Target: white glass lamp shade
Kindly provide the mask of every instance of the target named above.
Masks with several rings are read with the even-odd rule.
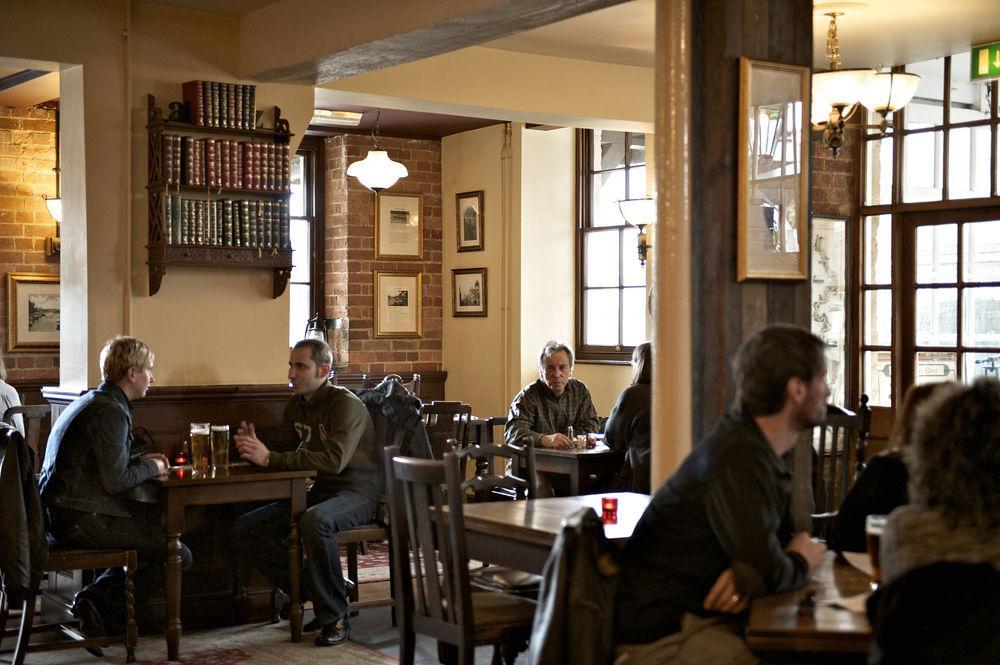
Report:
[[[620,213],[627,223],[640,229],[640,230],[655,222],[657,214],[656,199],[652,197],[632,199],[625,199],[618,202]]]
[[[375,192],[379,192],[395,184],[397,180],[408,175],[408,171],[403,164],[390,160],[386,151],[380,150],[370,150],[365,159],[350,164],[347,170],[347,175],[355,177],[366,187]]]
[[[861,99],[862,103],[871,111],[884,114],[889,112],[893,112],[904,106],[912,99],[919,85],[920,77],[915,74],[888,72],[876,74]]]
[[[812,81],[814,98],[825,100],[828,106],[839,106],[850,107],[860,101],[875,75],[874,71],[870,69],[840,69],[814,74]]]
[[[62,210],[61,199],[57,197],[52,198],[45,198],[46,205],[49,213],[56,222],[62,222]]]

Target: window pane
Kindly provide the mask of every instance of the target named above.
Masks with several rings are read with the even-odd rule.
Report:
[[[989,119],[990,115],[989,96],[988,98],[989,81],[969,82],[970,62],[970,52],[966,51],[952,56],[951,65],[952,76],[950,81],[951,93],[950,122],[953,124],[962,122]]]
[[[625,288],[623,292],[623,319],[622,323],[623,333],[622,345],[627,346],[634,346],[646,340],[646,292],[644,288]]]
[[[584,345],[614,346],[618,345],[619,302],[617,289],[585,290],[584,305],[585,318],[584,325]]]
[[[957,225],[952,224],[945,225],[923,226],[916,229],[917,250],[916,259],[916,282],[920,284],[939,283],[953,283],[957,281]]]
[[[646,286],[646,267],[640,264],[637,250],[638,240],[638,230],[631,226],[623,230],[622,247],[622,261],[623,285],[632,286]],[[651,253],[651,249],[647,249],[647,254]]]
[[[932,289],[922,288],[916,291],[915,305],[916,345],[921,346],[955,346],[957,339],[957,289]]]
[[[310,282],[310,259],[311,255],[310,242],[310,224],[306,219],[294,219],[290,219],[290,235],[293,251],[293,267],[290,278],[292,282],[306,283]]]
[[[864,293],[864,312],[863,337],[865,345],[872,345],[887,346],[891,344],[892,300],[892,292],[886,288],[882,290],[869,290]]]
[[[891,351],[865,351],[862,370],[863,378],[863,392],[869,396],[871,406],[891,406],[891,386],[892,374]]]
[[[592,186],[593,196],[591,225],[596,227],[625,225],[625,223],[618,206],[618,201],[626,198],[625,183],[625,173],[624,169],[594,174],[592,178]]]
[[[842,405],[845,401],[844,378],[844,361],[846,344],[845,297],[846,262],[846,220],[814,217],[812,226],[811,281],[811,331],[825,341],[828,375],[827,379],[831,390],[831,402]]]
[[[915,372],[916,372],[915,380],[916,384],[953,380],[957,379],[957,352],[922,352],[916,354]]]
[[[625,166],[625,132],[605,130],[594,130],[594,154],[592,162],[594,170],[606,170]]]
[[[289,202],[290,215],[299,217],[307,215],[306,205],[305,186],[305,157],[297,153],[291,158],[290,171],[291,195]]]
[[[640,133],[629,134],[629,162],[631,166],[646,164],[645,143],[645,135]]]
[[[619,230],[613,230],[599,231],[588,232],[585,237],[585,262],[584,287],[609,286],[619,286]]]
[[[905,70],[910,73],[918,74],[921,78],[916,92],[913,99],[904,109],[906,118],[906,129],[911,129],[943,124],[944,58],[937,59],[906,65]]]
[[[1000,281],[1000,220],[964,224],[963,229],[963,261],[964,265],[963,276],[964,281]]]
[[[639,167],[628,169],[628,175],[629,179],[628,186],[628,197],[633,199],[646,197],[646,169],[644,165]]]
[[[971,383],[976,379],[982,377],[989,377],[995,379],[1000,378],[1000,353],[969,353],[963,354],[962,380],[966,383]]]
[[[308,284],[288,284],[289,297],[289,346],[293,346],[298,341],[302,339],[309,319],[312,315],[310,311],[310,288]]]
[[[903,202],[940,200],[942,196],[941,185],[943,132],[937,131],[905,136],[903,146],[904,151],[903,178]]]
[[[990,196],[990,164],[992,148],[992,139],[990,127],[958,128],[950,131],[949,163],[949,199],[984,197]]]
[[[865,217],[864,221],[865,283],[873,285],[877,284],[884,285],[891,284],[891,215],[886,215]]]
[[[978,288],[968,288],[963,291],[963,342],[965,346],[980,347],[1000,347],[1000,287],[982,287]]]
[[[866,148],[865,204],[869,205],[886,204],[891,202],[892,189],[893,157],[893,140],[890,136],[882,139],[867,141]]]

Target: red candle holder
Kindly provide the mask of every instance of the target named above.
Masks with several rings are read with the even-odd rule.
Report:
[[[601,501],[602,511],[602,522],[608,524],[617,524],[618,497],[602,497]]]

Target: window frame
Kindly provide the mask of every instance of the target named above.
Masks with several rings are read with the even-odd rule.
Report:
[[[635,229],[623,220],[621,225],[596,227],[592,225],[593,213],[593,175],[606,169],[595,169],[593,164],[594,146],[594,129],[578,129],[576,133],[577,213],[577,223],[575,231],[575,301],[574,324],[576,344],[574,360],[598,364],[629,364],[635,345],[597,345],[585,344],[585,292],[597,288],[610,290],[615,289],[618,293],[618,338],[620,342],[623,334],[623,301],[625,288],[639,288],[624,285],[624,266],[619,262],[618,287],[585,287],[585,251],[587,236],[590,232],[618,230],[618,256],[624,256],[625,232]],[[626,144],[624,170],[626,196],[629,190],[630,169],[635,169],[631,164],[631,152],[628,148],[630,136],[639,132],[624,132]],[[647,299],[649,291],[647,278],[642,286]],[[642,163],[648,168],[648,160]]]
[[[326,319],[325,304],[325,273],[324,258],[325,222],[325,173],[324,142],[321,137],[305,136],[296,151],[295,155],[302,155],[304,159],[305,215],[296,219],[307,219],[309,224],[310,250],[309,262],[310,290],[309,304],[310,317],[314,313],[319,313]],[[305,282],[295,282],[301,285]]]

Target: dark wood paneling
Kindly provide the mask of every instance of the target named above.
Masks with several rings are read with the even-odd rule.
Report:
[[[703,436],[726,409],[733,396],[730,362],[742,341],[765,324],[783,322],[809,326],[809,281],[787,282],[773,281],[737,283],[736,276],[737,208],[739,56],[781,63],[810,66],[812,54],[812,26],[811,3],[795,0],[706,0],[693,3],[692,86],[692,108],[713,111],[692,113],[692,243],[694,254],[692,270],[693,297],[694,409],[693,417],[694,441]],[[801,216],[810,208],[806,201]]]

